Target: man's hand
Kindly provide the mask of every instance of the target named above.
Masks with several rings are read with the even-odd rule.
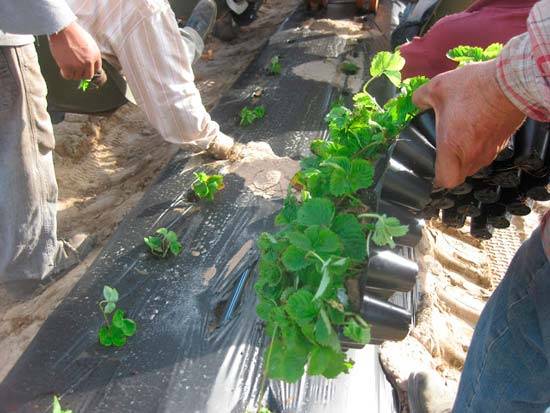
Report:
[[[525,117],[509,100],[502,91],[496,80],[496,62],[494,60],[485,63],[473,64],[451,71],[443,73],[435,77],[427,84],[417,90],[413,96],[413,102],[421,109],[434,108],[436,118],[437,152],[435,170],[435,185],[450,188],[457,186],[464,181],[466,177],[474,174],[481,168],[490,164],[523,121]]]
[[[91,79],[101,68],[101,57],[99,49],[96,43],[89,33],[82,28],[78,23],[74,22],[58,33],[49,36],[50,49],[55,60],[60,69],[61,75],[66,79],[78,80],[83,79]]]

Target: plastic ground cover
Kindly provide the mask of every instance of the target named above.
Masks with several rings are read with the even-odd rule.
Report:
[[[253,290],[258,254],[255,244],[258,234],[272,229],[273,217],[281,206],[281,199],[265,199],[250,192],[237,175],[226,175],[226,189],[217,195],[215,202],[194,204],[186,200],[193,178],[192,158],[181,151],[170,163],[137,206],[121,224],[94,264],[44,324],[26,351],[0,386],[0,412],[49,412],[53,393],[61,396],[63,406],[76,413],[109,412],[245,412],[257,402],[263,353],[267,340],[255,312],[256,298]],[[243,141],[264,140],[269,142],[277,154],[294,157],[307,153],[309,142],[324,133],[323,117],[339,92],[329,83],[297,78],[289,68],[278,77],[263,76],[262,72],[273,55],[281,55],[285,66],[293,66],[325,57],[344,57],[350,50],[349,41],[331,34],[295,30],[306,17],[301,9],[290,17],[213,112],[213,116],[227,133],[237,136]],[[305,378],[293,385],[270,381],[267,393],[267,405],[274,413],[369,412],[396,412],[393,390],[380,367],[377,346],[367,346],[362,350],[349,350],[356,363],[350,374],[331,381],[317,377]],[[119,306],[138,323],[138,331],[122,349],[104,348],[98,344],[97,332],[103,321],[97,307],[104,284],[117,288],[121,295]],[[158,260],[147,253],[142,238],[162,225],[178,233],[184,248],[181,256],[167,260]],[[237,115],[257,86],[264,88],[261,102],[269,109],[263,122],[244,129],[237,127]],[[410,295],[401,295],[401,303],[410,305]],[[201,254],[193,254],[184,247],[191,245]]]

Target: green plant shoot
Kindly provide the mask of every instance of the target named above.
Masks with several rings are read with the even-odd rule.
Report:
[[[86,79],[82,79],[79,84],[78,86],[78,90],[80,90],[84,92],[90,87],[91,81],[92,80]]]
[[[154,232],[158,235],[154,235],[143,238],[145,243],[149,248],[151,253],[156,256],[164,258],[170,253],[174,256],[176,256],[180,254],[182,250],[182,245],[179,241],[176,233],[165,228],[159,228]]]
[[[293,178],[282,209],[274,220],[281,229],[273,233],[263,233],[257,242],[260,250],[259,276],[254,288],[258,296],[257,315],[265,322],[266,332],[272,340],[264,355],[264,377],[292,382],[299,380],[304,373],[333,378],[352,369],[353,362],[341,347],[340,337],[344,336],[357,343],[364,344],[370,342],[370,327],[352,306],[346,290],[346,280],[359,274],[367,263],[370,243],[395,247],[394,237],[404,236],[409,229],[395,218],[373,213],[362,201],[362,193],[373,185],[375,163],[419,111],[412,102],[412,93],[429,80],[423,76],[402,80],[400,71],[406,63],[399,53],[381,52],[373,57],[370,69],[371,77],[361,92],[355,95],[353,107],[349,108],[340,104],[333,106],[326,118],[330,135],[328,140],[316,140],[311,145],[312,155],[301,160],[301,168]],[[386,76],[398,89],[398,95],[381,106],[367,90],[371,81]],[[265,384],[262,379],[262,394]]]
[[[103,299],[98,304],[104,318],[105,322],[98,332],[98,336],[100,344],[106,347],[114,346],[121,347],[126,343],[127,339],[135,334],[137,327],[135,321],[125,317],[124,311],[116,308],[119,297],[118,291],[115,288],[105,285],[103,291]],[[108,317],[112,314],[111,318]]]
[[[271,58],[270,63],[268,70],[268,74],[275,76],[280,75],[282,68],[281,61],[280,63],[280,58],[277,54]]]
[[[265,118],[266,111],[264,106],[258,106],[250,110],[247,106],[243,108],[240,113],[240,126],[249,126],[257,120]]]
[[[55,395],[53,396],[52,409],[52,413],[72,413],[72,410],[70,410],[62,409],[60,402],[57,396]]]
[[[344,61],[341,65],[341,70],[344,74],[349,75],[356,75],[359,70],[359,66],[358,66],[354,63],[350,61]]]
[[[195,172],[194,174],[196,178],[192,186],[194,192],[196,196],[200,199],[207,199],[211,201],[213,200],[216,193],[224,188],[224,180],[222,175],[209,175],[203,172]]]
[[[496,58],[501,52],[504,45],[500,43],[493,43],[484,49],[480,47],[468,46],[460,45],[448,51],[447,57],[452,60],[459,63],[459,66],[463,66],[470,63],[487,61]]]

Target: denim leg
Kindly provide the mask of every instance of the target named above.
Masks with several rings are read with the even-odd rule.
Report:
[[[52,154],[54,140],[51,122],[46,109],[46,86],[40,72],[34,44],[12,47],[0,47],[0,233],[2,237],[2,246],[0,250],[0,282],[40,279],[52,269],[54,260],[59,250],[59,245],[56,235],[56,218],[57,186],[55,178]]]
[[[514,257],[505,276],[485,306],[475,330],[466,360],[453,410],[453,412],[543,413],[550,405],[550,263],[545,255],[542,245],[539,227],[521,247]]]

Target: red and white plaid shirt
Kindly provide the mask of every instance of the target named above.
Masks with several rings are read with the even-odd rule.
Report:
[[[541,0],[532,9],[527,21],[527,32],[513,38],[507,43],[497,61],[497,79],[503,91],[513,104],[529,117],[544,122],[550,122],[550,0]],[[550,222],[549,212],[547,212],[541,224],[543,244],[548,258],[550,259]]]

